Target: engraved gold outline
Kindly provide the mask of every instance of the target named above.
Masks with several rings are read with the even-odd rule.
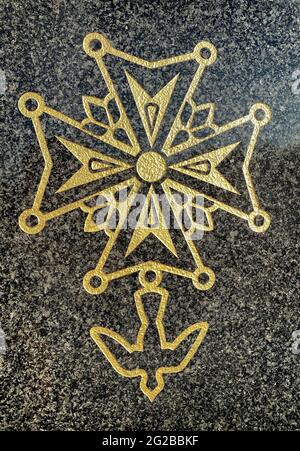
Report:
[[[210,231],[214,230],[212,215],[216,210],[221,209],[242,219],[248,221],[249,228],[258,233],[265,232],[270,225],[271,219],[268,213],[261,209],[250,172],[250,164],[260,130],[272,119],[271,109],[261,102],[252,106],[248,115],[221,126],[214,123],[215,104],[211,103],[196,105],[193,96],[206,68],[217,60],[217,50],[211,43],[203,41],[196,45],[193,52],[155,61],[148,61],[115,49],[105,37],[98,33],[91,33],[84,38],[83,47],[88,56],[95,59],[109,92],[104,99],[89,97],[83,97],[83,107],[87,117],[80,122],[48,106],[39,94],[32,92],[22,95],[18,104],[20,112],[32,121],[44,160],[44,168],[32,207],[21,214],[19,218],[20,229],[29,234],[36,234],[43,230],[47,221],[79,208],[88,214],[84,231],[94,231],[91,221],[91,216],[94,210],[87,206],[87,201],[98,195],[112,195],[124,188],[130,188],[127,206],[121,210],[121,218],[115,231],[104,228],[108,238],[105,248],[95,268],[84,275],[83,286],[88,293],[95,295],[103,293],[111,281],[133,274],[138,273],[140,282],[143,288],[137,291],[134,296],[137,310],[141,323],[136,342],[131,344],[119,334],[104,327],[92,327],[91,332],[92,337],[116,371],[126,377],[132,378],[141,377],[140,388],[151,401],[164,389],[164,375],[183,371],[197,351],[208,331],[208,324],[203,322],[191,325],[172,341],[167,341],[163,320],[169,297],[167,289],[159,287],[164,272],[191,279],[197,290],[207,291],[213,287],[216,279],[213,271],[204,265],[192,236],[193,230],[186,231],[182,226],[179,216],[182,212],[174,200],[172,190],[182,193],[194,198],[200,194],[214,205],[205,210],[209,224],[205,230]],[[141,263],[109,273],[104,272],[104,266],[119,235],[129,210],[141,185],[137,177],[132,177],[122,182],[47,213],[41,212],[41,205],[53,166],[52,159],[40,118],[45,113],[103,142],[117,147],[120,151],[135,157],[139,156],[141,149],[120,98],[103,60],[107,53],[151,70],[182,62],[195,60],[199,65],[176,116],[166,140],[163,150],[167,157],[181,154],[185,150],[247,123],[253,123],[253,130],[247,150],[243,166],[243,171],[253,210],[249,214],[167,177],[161,184],[171,208],[184,236],[196,265],[196,269],[191,271],[152,261]],[[149,293],[157,293],[162,297],[156,322],[162,349],[174,350],[192,333],[198,331],[198,336],[182,361],[177,366],[161,367],[156,370],[157,387],[153,390],[147,387],[148,375],[144,369],[127,370],[120,365],[101,337],[103,335],[110,337],[125,348],[129,352],[143,352],[145,336],[149,322],[143,306],[142,296]],[[112,118],[107,111],[110,126],[104,126],[108,131],[101,137],[85,128],[91,119],[90,103],[95,103],[108,111],[108,103],[114,99],[121,115],[117,125],[126,130],[131,145],[119,141],[117,146],[111,128]],[[196,112],[208,109],[208,114],[205,126],[211,129],[211,134],[203,138],[198,138],[190,131],[201,130],[202,124],[193,129],[193,123]],[[181,129],[189,132],[189,139],[181,144],[172,146],[177,134]],[[192,108],[192,114],[187,124],[183,125],[181,118],[186,103]],[[26,106],[29,100],[36,102],[36,110],[31,110]],[[147,281],[148,272],[154,272],[156,277],[154,282]],[[35,217],[37,224],[29,226],[27,222],[29,217]],[[262,217],[264,221],[263,225],[257,225],[256,221],[257,217]],[[263,119],[257,116],[258,111],[265,113]],[[150,143],[156,138],[147,134]],[[206,281],[201,281],[202,275],[206,275]],[[204,50],[210,54],[204,57]],[[176,171],[176,165],[170,168]],[[96,286],[91,282],[98,281]]]
[[[196,353],[205,337],[208,330],[208,323],[203,322],[195,323],[187,328],[172,341],[167,341],[164,324],[164,317],[168,302],[169,294],[167,290],[157,286],[157,283],[149,282],[142,280],[144,288],[139,289],[134,296],[137,311],[141,324],[135,343],[130,343],[120,334],[104,327],[93,327],[90,332],[92,338],[115,370],[121,375],[128,378],[140,378],[140,389],[144,393],[152,403],[156,397],[165,387],[164,375],[179,373],[184,370]],[[149,321],[144,308],[142,300],[144,294],[155,293],[161,295],[161,300],[156,320],[156,324],[160,340],[161,350],[170,350],[175,351],[182,342],[193,333],[198,332],[197,337],[185,356],[179,364],[167,367],[161,367],[156,370],[156,377],[157,385],[154,389],[150,389],[147,385],[148,379],[148,374],[144,369],[138,368],[131,370],[124,368],[101,337],[105,336],[109,337],[119,344],[129,353],[144,351],[144,339],[149,325]],[[161,275],[159,271],[155,274],[159,280]]]

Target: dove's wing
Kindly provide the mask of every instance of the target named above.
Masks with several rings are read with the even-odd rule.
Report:
[[[184,356],[178,364],[173,366],[160,368],[158,371],[162,374],[177,373],[183,371],[189,363],[196,353],[202,342],[208,330],[208,323],[200,322],[190,326],[186,329],[173,341],[166,341],[164,332],[161,336],[161,343],[162,349],[174,351],[177,350],[183,351],[180,354]],[[191,346],[187,349],[186,343],[193,333],[197,335]]]
[[[165,385],[164,376],[166,374],[178,373],[184,370],[194,356],[201,344],[208,330],[208,323],[202,322],[192,325],[183,331],[174,341],[170,342],[166,340],[164,327],[160,317],[157,322],[158,329],[161,341],[161,349],[175,351],[180,345],[184,345],[184,343],[192,334],[197,333],[196,338],[186,353],[186,345],[185,347],[186,354],[179,364],[167,367],[161,367],[157,369],[156,374],[157,386],[153,391],[147,387],[147,375],[141,379],[140,388],[148,397],[152,402],[158,394],[163,390]]]
[[[107,336],[120,346],[121,346],[130,354],[139,351],[140,346],[138,342],[136,343],[130,344],[126,339],[116,332],[110,330],[110,329],[98,326],[100,327],[93,327],[90,332],[92,338],[98,346],[107,359],[116,371],[120,374],[125,377],[132,378],[139,377],[143,378],[147,377],[147,373],[143,370],[138,368],[131,370],[125,368],[119,363],[118,359],[109,348],[107,344],[103,340],[102,336]]]

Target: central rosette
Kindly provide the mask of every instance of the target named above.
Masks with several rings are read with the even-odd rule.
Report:
[[[144,181],[149,182],[156,182],[162,179],[166,175],[167,169],[167,165],[165,160],[163,156],[157,152],[152,151],[148,151],[142,154],[141,154],[137,161],[136,165],[137,173]]]

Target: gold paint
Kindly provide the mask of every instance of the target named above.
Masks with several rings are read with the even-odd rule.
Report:
[[[119,160],[107,156],[97,151],[94,151],[83,146],[61,138],[57,138],[83,165],[81,169],[72,176],[57,192],[60,193],[71,189],[81,185],[85,185],[96,180],[101,179],[120,172],[130,168],[131,166]]]
[[[170,252],[177,256],[176,250],[171,237],[167,226],[164,217],[161,207],[160,207],[157,195],[154,190],[153,186],[151,186],[141,212],[126,254],[126,257],[132,253],[151,233],[155,236],[168,248]]]
[[[167,166],[165,160],[162,155],[156,152],[151,151],[147,152],[141,154],[137,161],[137,172],[141,178],[147,182],[154,182],[158,181],[163,178],[167,170]]]
[[[179,74],[175,77],[152,98],[133,77],[126,71],[125,71],[127,78],[130,87],[139,112],[151,147],[153,147],[163,119],[164,119],[170,99],[173,93]]]
[[[225,147],[185,161],[177,164],[172,165],[171,168],[178,171],[203,181],[224,189],[225,190],[238,194],[238,192],[222,175],[216,168],[240,143],[235,143]]]
[[[116,371],[123,376],[129,378],[140,378],[140,389],[144,393],[152,403],[156,397],[165,387],[164,375],[173,374],[183,371],[187,366],[196,353],[202,342],[208,330],[208,324],[201,322],[194,324],[186,329],[172,341],[167,341],[166,336],[164,322],[164,318],[169,296],[168,290],[157,287],[156,283],[143,282],[144,288],[137,291],[134,296],[137,310],[141,323],[136,342],[131,344],[120,334],[104,327],[93,327],[91,330],[91,336]],[[149,321],[143,306],[142,296],[150,293],[155,293],[161,295],[161,301],[156,321],[156,325],[160,341],[161,349],[175,351],[180,345],[184,344],[185,340],[193,334],[198,334],[182,360],[177,365],[166,366],[158,368],[155,373],[157,385],[154,389],[148,388],[148,373],[144,369],[138,368],[130,370],[125,368],[109,348],[102,337],[109,337],[124,348],[130,354],[144,352],[144,339],[148,329]]]
[[[79,208],[87,215],[84,230],[89,233],[104,231],[107,236],[107,242],[96,266],[84,276],[83,285],[86,291],[92,295],[99,295],[107,289],[111,281],[138,273],[142,288],[135,293],[135,303],[141,323],[136,342],[131,344],[119,334],[104,327],[93,327],[90,332],[92,337],[115,370],[125,377],[140,378],[140,388],[151,401],[164,389],[164,375],[182,371],[194,356],[203,340],[209,325],[203,321],[192,325],[172,341],[166,341],[164,317],[169,297],[168,291],[160,286],[166,273],[190,279],[197,290],[206,291],[213,287],[216,279],[214,272],[203,263],[193,236],[196,231],[210,232],[214,230],[213,214],[219,209],[247,221],[249,226],[254,232],[261,233],[267,231],[271,221],[269,214],[262,209],[250,174],[250,164],[260,131],[271,119],[272,115],[269,107],[261,103],[255,104],[245,116],[224,125],[218,125],[215,121],[215,107],[213,103],[197,104],[194,99],[194,93],[206,69],[217,60],[217,51],[213,45],[204,41],[198,44],[191,53],[155,61],[148,61],[115,49],[105,37],[97,33],[90,33],[84,40],[83,49],[97,64],[106,84],[108,92],[104,98],[84,96],[82,100],[85,116],[82,121],[78,121],[48,106],[39,94],[30,92],[20,97],[19,106],[21,113],[32,121],[44,160],[44,168],[32,207],[22,213],[19,219],[20,228],[26,233],[35,234],[41,232],[50,220]],[[198,67],[161,150],[153,149],[167,112],[180,73],[171,80],[155,95],[151,96],[129,72],[124,71],[149,142],[149,149],[142,149],[105,63],[106,54],[150,70],[163,68],[180,63],[196,62]],[[126,180],[95,192],[48,212],[43,211],[42,204],[53,166],[53,162],[41,120],[46,114],[113,148],[135,160],[134,164],[129,164],[121,159],[113,157],[62,137],[57,137],[65,150],[72,153],[81,163],[82,167],[58,188],[57,195],[98,180],[108,181],[110,176],[123,173],[128,175]],[[148,184],[148,193],[124,258],[131,254],[152,233],[174,256],[178,256],[152,182],[160,184],[193,258],[195,267],[192,272],[170,264],[162,264],[156,261],[140,262],[109,273],[105,269],[105,265],[125,224],[136,197],[143,185]],[[144,309],[142,297],[150,293],[155,293],[161,296],[160,306],[156,322],[161,348],[175,351],[193,332],[198,335],[180,363],[166,367],[159,367],[156,371],[157,386],[153,389],[148,388],[148,374],[144,369],[138,368],[131,370],[124,368],[103,340],[105,336],[115,341],[129,353],[144,352],[144,340],[150,323]],[[236,195],[241,194],[218,168],[221,162],[238,147],[239,141],[211,151],[210,139],[249,123],[253,128],[243,164],[243,173],[251,203],[250,212],[238,209],[204,193],[176,181],[173,177],[179,172],[202,182],[210,184]],[[183,211],[192,219],[192,208],[201,208],[206,218],[206,224],[193,224],[188,231],[182,222]],[[182,158],[184,151],[207,141],[207,153],[192,158]],[[95,222],[94,215],[103,208],[109,208],[105,222],[100,225]],[[125,201],[115,201],[116,194],[124,188],[130,191]],[[89,201],[100,194],[105,199],[102,204],[91,207]],[[177,204],[175,192],[187,196],[189,200],[183,205]],[[210,202],[210,206],[198,206],[194,200],[200,195]],[[112,230],[108,224],[117,208],[119,215],[117,223]],[[167,158],[180,154],[180,162],[169,163]],[[187,107],[191,112],[187,122],[183,122],[183,113]],[[151,272],[155,273],[155,280],[150,282],[147,276]],[[117,110],[118,118],[112,113],[112,103]],[[28,101],[35,102],[35,109],[29,108]],[[185,139],[177,143],[177,138],[184,133]]]

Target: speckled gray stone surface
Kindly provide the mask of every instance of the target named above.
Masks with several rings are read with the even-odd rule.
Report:
[[[49,1],[11,0],[0,2],[1,43],[0,68],[5,74],[7,88],[0,93],[1,218],[0,321],[6,338],[7,352],[0,359],[0,430],[300,430],[299,393],[299,356],[292,354],[292,333],[300,328],[299,295],[299,204],[300,98],[292,76],[300,68],[299,1],[199,1],[146,1],[55,0]],[[139,390],[138,381],[126,379],[116,374],[89,337],[89,329],[96,324],[110,327],[133,339],[139,326],[133,303],[133,294],[138,285],[135,276],[116,282],[101,296],[89,296],[82,288],[82,276],[95,265],[105,242],[105,236],[83,233],[85,216],[80,210],[50,222],[40,235],[26,236],[18,227],[18,215],[31,205],[42,167],[42,161],[30,121],[21,116],[17,108],[18,97],[24,92],[32,90],[42,93],[48,104],[76,118],[83,118],[81,96],[103,94],[104,84],[95,65],[82,51],[82,39],[90,31],[103,32],[118,49],[152,60],[188,52],[201,40],[210,40],[218,49],[218,63],[207,71],[199,96],[204,101],[214,101],[217,105],[216,122],[223,123],[246,114],[253,103],[264,100],[273,109],[273,123],[261,132],[252,166],[255,183],[263,206],[272,215],[273,221],[268,233],[256,235],[240,220],[220,212],[215,215],[216,231],[206,235],[199,246],[204,260],[217,274],[217,284],[206,294],[195,290],[190,282],[169,275],[163,282],[172,294],[167,316],[167,325],[170,335],[177,334],[186,326],[200,320],[209,322],[210,330],[197,355],[183,374],[167,377],[165,389],[152,405]],[[158,357],[149,356],[149,366],[156,366]],[[51,128],[46,133],[50,141],[53,137]],[[154,302],[146,307],[154,309]]]

